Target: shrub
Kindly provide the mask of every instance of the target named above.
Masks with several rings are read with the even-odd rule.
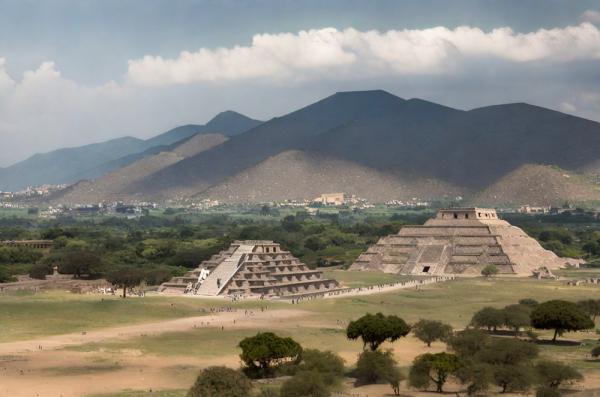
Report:
[[[445,341],[452,333],[452,327],[439,321],[431,320],[421,320],[412,327],[412,331],[418,339],[426,343],[429,348],[432,342],[439,340]]]
[[[198,377],[195,383],[189,391],[186,397],[248,397],[252,386],[250,381],[245,375],[238,371],[230,369],[225,367],[213,366],[202,371]]]
[[[298,368],[301,371],[312,371],[320,374],[326,384],[332,384],[337,382],[344,374],[344,360],[333,352],[329,351],[321,351],[313,349],[308,349],[303,351],[302,356],[302,360]]]
[[[548,361],[541,361],[535,366],[541,381],[545,386],[553,388],[558,388],[561,384],[574,382],[583,379],[582,374],[572,367],[556,362]]]
[[[0,266],[0,283],[10,282],[12,281],[16,281],[16,278],[11,275],[7,270],[5,267]]]
[[[331,395],[331,391],[319,373],[315,371],[301,371],[283,383],[280,392],[281,396],[288,397],[328,397]]]
[[[331,395],[331,391],[319,373],[315,371],[300,371],[281,385],[281,390],[280,392],[281,396],[290,397],[328,397]]]
[[[536,380],[535,373],[531,367],[524,365],[498,365],[493,367],[493,375],[495,383],[502,388],[502,393],[511,392],[526,392]]]
[[[37,264],[33,266],[32,266],[29,272],[29,275],[31,278],[43,280],[47,277],[46,276],[50,274],[50,270],[48,266],[44,264]]]
[[[382,352],[380,351],[363,351],[359,356],[357,363],[357,366],[353,374],[356,379],[356,385],[358,386],[362,385],[387,383],[397,378],[398,372],[396,362],[392,356],[391,351]]]
[[[490,339],[489,335],[482,331],[477,329],[465,329],[465,330],[457,332],[449,338],[448,345],[458,356],[467,358],[472,357],[486,347]]]
[[[591,355],[593,358],[597,358],[600,357],[600,345],[599,345],[595,347],[591,350]]]
[[[486,265],[481,271],[481,274],[485,277],[489,277],[493,276],[497,274],[499,270],[498,269],[495,265],[489,264],[490,265]]]

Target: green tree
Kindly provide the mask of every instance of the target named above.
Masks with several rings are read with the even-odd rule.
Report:
[[[432,342],[439,340],[444,341],[448,339],[452,333],[452,328],[450,325],[442,323],[441,321],[431,320],[426,320],[422,319],[412,326],[412,331],[416,337],[425,343],[430,347]]]
[[[69,249],[62,255],[62,263],[58,257],[58,261],[59,271],[64,274],[72,274],[76,278],[82,277],[83,275],[94,276],[101,274],[103,262],[101,257],[95,253],[86,249]]]
[[[31,278],[43,280],[47,278],[45,277],[50,274],[50,270],[48,266],[48,265],[40,263],[40,264],[33,265],[29,271],[29,275]]]
[[[577,302],[577,305],[580,309],[591,317],[592,321],[595,321],[596,317],[600,314],[600,299],[588,299]]]
[[[485,307],[474,314],[471,320],[471,325],[478,328],[486,328],[490,331],[495,331],[504,324],[505,319],[503,310],[490,307]]]
[[[474,361],[489,365],[495,383],[503,389],[503,392],[512,391],[523,391],[528,389],[535,380],[535,373],[531,367],[531,361],[538,356],[539,352],[538,346],[530,342],[517,339],[494,338],[490,338],[484,347],[473,356]]]
[[[504,314],[504,324],[505,326],[514,330],[515,334],[518,334],[521,328],[525,328],[530,326],[531,322],[530,315],[532,310],[530,306],[519,304],[506,306],[503,310]]]
[[[470,358],[460,358],[463,366],[456,371],[455,375],[462,383],[467,385],[467,393],[469,397],[480,393],[486,391],[493,382],[493,372],[491,366],[487,364],[475,361]]]
[[[553,300],[542,303],[533,310],[531,314],[531,325],[538,329],[554,329],[554,335],[552,341],[555,341],[558,335],[562,335],[566,332],[568,332],[594,328],[594,323],[587,314],[582,311],[577,305],[571,302],[560,300]]]
[[[474,356],[482,350],[489,344],[490,336],[484,332],[478,329],[466,329],[456,333],[448,339],[448,345],[460,358],[469,358]]]
[[[497,338],[491,338],[484,348],[479,351],[474,357],[479,361],[494,365],[515,365],[527,363],[538,356],[539,352],[539,348],[534,344],[530,342],[517,339]]]
[[[582,380],[583,378],[582,374],[574,368],[557,362],[547,361],[541,361],[536,366],[537,373],[541,381],[544,385],[555,389],[561,386],[561,384],[574,382]]]
[[[356,379],[356,386],[371,384],[389,383],[394,390],[396,382],[399,384],[403,377],[397,366],[390,350],[384,352],[378,351],[372,351],[364,350],[359,356],[353,375]]]
[[[368,345],[373,352],[385,341],[393,342],[402,337],[406,336],[410,331],[410,326],[402,319],[394,315],[385,316],[381,312],[374,315],[369,313],[358,319],[349,323],[346,332],[348,339],[355,340],[360,337],[363,342],[363,350]]]
[[[126,299],[126,292],[127,288],[131,288],[139,285],[143,279],[144,275],[143,271],[138,268],[130,266],[123,266],[118,268],[111,270],[106,276],[107,281],[123,289],[123,293],[122,297]]]
[[[269,332],[255,334],[255,336],[244,338],[238,345],[242,350],[240,357],[248,372],[252,374],[265,377],[272,375],[273,367],[286,362],[301,360],[302,348],[296,341],[288,337],[280,337],[273,333]]]
[[[488,265],[487,265],[481,270],[481,274],[486,278],[491,277],[497,274],[499,270],[498,270],[497,266],[490,264]]]
[[[16,280],[8,271],[5,267],[1,266],[0,267],[0,283],[10,282],[12,281],[16,281]]]
[[[332,384],[337,383],[344,374],[344,360],[336,354],[330,351],[321,351],[313,349],[307,349],[302,352],[302,360],[298,367],[300,371],[310,371],[319,373],[323,380],[327,384]]]
[[[198,377],[195,383],[189,391],[186,397],[248,397],[252,388],[252,384],[248,378],[241,372],[220,366],[213,366],[203,370]]]
[[[304,242],[304,246],[309,249],[313,251],[318,251],[327,248],[327,242],[319,237],[317,236],[309,236]]]
[[[502,393],[511,392],[525,392],[535,383],[536,379],[535,372],[533,368],[527,365],[499,365],[493,367],[493,375],[495,383],[502,388]]]
[[[331,393],[330,389],[323,379],[320,373],[315,371],[301,371],[283,383],[281,387],[281,396],[290,397],[329,397]]]
[[[600,357],[600,345],[596,346],[591,350],[591,355],[593,358],[597,358]]]
[[[434,354],[428,353],[416,357],[410,370],[409,377],[409,384],[413,387],[426,389],[432,381],[435,384],[437,392],[442,393],[443,387],[449,376],[455,374],[461,366],[461,361],[456,355],[443,352]]]

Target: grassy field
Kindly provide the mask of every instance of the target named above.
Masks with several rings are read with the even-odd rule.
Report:
[[[378,272],[365,272],[341,270],[324,270],[323,272],[325,277],[335,279],[341,282],[347,287],[361,287],[380,284],[392,283],[414,279],[415,277],[411,276],[407,276]]]
[[[474,312],[485,306],[500,307],[517,302],[520,298],[532,298],[540,301],[557,298],[575,301],[588,298],[598,293],[598,287],[590,285],[568,286],[558,281],[511,278],[500,278],[492,280],[474,279],[465,279],[442,283],[420,290],[399,290],[391,293],[335,299],[304,301],[297,308],[310,312],[314,320],[325,321],[334,324],[338,321],[348,321],[369,312],[380,312],[399,315],[409,322],[417,321],[421,318],[439,319],[456,327],[465,327]],[[246,301],[234,303],[227,301],[157,296],[122,299],[114,296],[78,295],[65,292],[45,292],[36,294],[0,295],[0,342],[27,339],[41,336],[83,331],[115,326],[202,315],[204,309],[220,306],[234,306],[242,309],[259,307],[263,303],[259,301]],[[394,276],[375,273],[349,272],[344,281],[355,286],[391,281]],[[269,302],[272,308],[290,307],[286,302]],[[342,279],[341,272],[335,272],[335,277]]]
[[[442,320],[459,329],[467,325],[473,313],[485,306],[503,307],[525,297],[541,301],[558,298],[575,301],[595,296],[599,293],[598,286],[584,285],[570,288],[560,281],[511,278],[461,279],[429,286],[420,289],[398,290],[391,293],[333,299],[307,300],[296,305],[280,302],[268,302],[270,309],[289,309],[303,311],[299,318],[266,320],[264,326],[254,323],[247,328],[224,324],[224,329],[213,326],[146,336],[111,339],[67,347],[53,354],[78,357],[75,363],[67,361],[58,365],[53,363],[39,373],[43,377],[61,379],[79,379],[83,382],[89,377],[103,377],[119,384],[119,377],[138,366],[146,371],[161,363],[165,369],[162,374],[167,379],[179,372],[183,380],[165,386],[163,391],[143,391],[144,386],[129,387],[115,394],[91,394],[87,397],[182,397],[199,367],[225,360],[229,365],[238,366],[239,340],[261,331],[270,330],[284,336],[291,336],[307,348],[335,351],[343,355],[351,367],[362,346],[360,342],[346,340],[344,329],[347,322],[369,312],[380,312],[399,315],[411,324],[421,318]],[[27,339],[38,336],[201,315],[204,309],[217,306],[233,306],[243,310],[265,305],[264,301],[235,302],[158,296],[124,299],[94,295],[78,295],[62,292],[7,295],[0,296],[0,341]],[[600,363],[589,358],[589,352],[599,337],[593,332],[566,333],[562,339],[576,339],[584,343],[578,346],[540,344],[542,356],[567,363],[587,373],[595,373]],[[396,357],[405,368],[415,355],[428,349],[412,336],[385,347],[394,347]],[[391,276],[372,273],[348,272],[344,281],[356,285],[388,282]],[[178,365],[187,366],[185,371],[169,372]],[[443,350],[443,344],[438,343],[431,349]],[[541,338],[549,338],[550,332],[541,332]],[[27,361],[20,361],[10,365],[27,365]],[[594,396],[589,391],[576,396]],[[338,279],[343,278],[338,272],[332,271]]]
[[[579,269],[562,269],[554,271],[555,274],[561,277],[578,279],[585,278],[596,278],[600,277],[600,268],[583,268]]]
[[[473,313],[485,306],[501,307],[515,303],[521,298],[531,298],[542,301],[558,297],[574,301],[584,299],[598,292],[598,288],[590,286],[568,287],[559,282],[512,278],[488,280],[478,279],[465,279],[443,283],[420,290],[401,290],[391,293],[336,299],[318,300],[303,302],[293,307],[306,311],[306,316],[300,321],[278,326],[276,332],[296,339],[305,347],[337,351],[360,351],[360,344],[346,340],[342,325],[368,312],[382,312],[388,314],[397,314],[409,322],[415,322],[422,318],[442,320],[458,329],[467,326]],[[144,353],[162,356],[189,356],[210,358],[221,355],[233,355],[238,353],[237,344],[240,340],[265,329],[222,329],[208,327],[186,332],[177,332],[104,343],[93,343],[67,349],[87,352],[102,351],[138,350]],[[570,355],[568,361],[576,361],[579,368],[588,368],[598,363],[581,362],[581,358],[591,349],[593,334],[574,334],[566,334],[564,338],[570,338],[574,335],[587,339],[587,346],[575,348],[556,346],[542,346],[550,354]],[[550,337],[550,332],[540,331],[542,337]]]
[[[5,294],[0,295],[0,342],[29,339],[37,337],[92,330],[102,328],[203,315],[203,309],[227,306],[231,303],[227,301],[156,296],[141,298],[134,297],[123,299],[116,296],[92,295],[79,295],[61,291],[51,291],[53,292]],[[260,303],[255,301],[238,302],[237,307],[244,308],[258,307]]]

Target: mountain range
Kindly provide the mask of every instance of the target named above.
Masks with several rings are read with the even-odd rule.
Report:
[[[178,141],[174,139],[144,149],[133,156],[129,153],[83,169],[94,170],[93,180],[78,183],[53,200],[79,203],[118,199],[164,200],[178,198],[212,198],[227,202],[261,202],[285,199],[310,199],[321,193],[343,191],[378,202],[394,199],[431,199],[464,196],[476,204],[557,204],[567,200],[585,201],[600,200],[598,177],[600,173],[600,123],[524,103],[516,103],[483,107],[467,111],[455,109],[420,99],[404,99],[381,90],[338,93],[293,112],[262,123],[239,116],[235,119],[257,124],[242,123],[235,132],[226,132],[232,125],[220,125],[224,136],[203,144],[189,138],[198,133],[215,132],[215,128],[196,131]],[[186,146],[194,147],[181,154]]]
[[[175,128],[146,140],[133,137],[125,137],[78,147],[59,149],[48,153],[36,154],[25,160],[5,168],[0,168],[0,190],[15,191],[31,186],[46,184],[71,184],[80,180],[96,178],[109,172],[128,165],[145,157],[169,150],[196,134],[215,133],[221,133],[227,136],[235,136],[261,123],[233,111],[227,111],[219,114],[204,125],[186,125]]]

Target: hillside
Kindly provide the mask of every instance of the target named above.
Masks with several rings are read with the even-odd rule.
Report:
[[[184,160],[157,173],[130,188],[129,193],[133,194],[138,192],[157,199],[183,195],[190,195],[207,189],[269,157],[290,149],[300,149],[310,146],[320,134],[356,120],[367,119],[375,120],[383,115],[397,112],[407,101],[383,91],[356,92],[338,93],[306,107],[281,117],[270,120],[242,134],[215,148]]]
[[[429,198],[452,198],[465,193],[462,189],[436,180],[412,177],[383,172],[351,162],[329,158],[313,153],[291,150],[275,155],[207,190],[200,196],[231,203],[262,202],[289,199],[313,199],[324,192],[345,192],[377,202],[395,199],[410,199],[414,197]]]
[[[468,191],[484,189],[525,164],[534,163],[557,166],[571,170],[582,170],[596,163],[600,149],[600,123],[591,121],[543,108],[522,103],[498,105],[463,111],[418,99],[405,100],[383,91],[366,91],[338,93],[294,112],[268,121],[214,148],[176,163],[130,186],[127,192],[157,199],[198,194],[218,185],[269,158],[289,150],[307,150],[389,174],[402,175],[439,180]]]
[[[205,125],[190,125],[180,126],[146,140],[130,137],[126,137],[78,147],[61,149],[36,155],[6,168],[0,168],[0,190],[19,190],[31,185],[73,183],[82,179],[96,178],[118,168],[126,166],[145,157],[170,149],[172,145],[196,134],[209,133],[221,133],[227,136],[235,136],[262,123],[232,111],[227,111],[218,114]]]
[[[227,141],[227,136],[220,134],[200,134],[184,139],[173,146],[171,150],[158,153],[154,155],[142,158],[126,166],[111,172],[95,180],[83,180],[56,194],[49,199],[52,204],[67,204],[90,203],[102,201],[116,201],[131,197],[127,197],[121,194],[126,187],[154,173],[187,157],[195,155]]]
[[[594,183],[588,178],[566,170],[551,166],[527,164],[522,166],[506,175],[475,196],[471,201],[480,205],[500,206],[507,205],[562,205],[565,201],[578,202],[592,200],[600,200],[600,184]]]

